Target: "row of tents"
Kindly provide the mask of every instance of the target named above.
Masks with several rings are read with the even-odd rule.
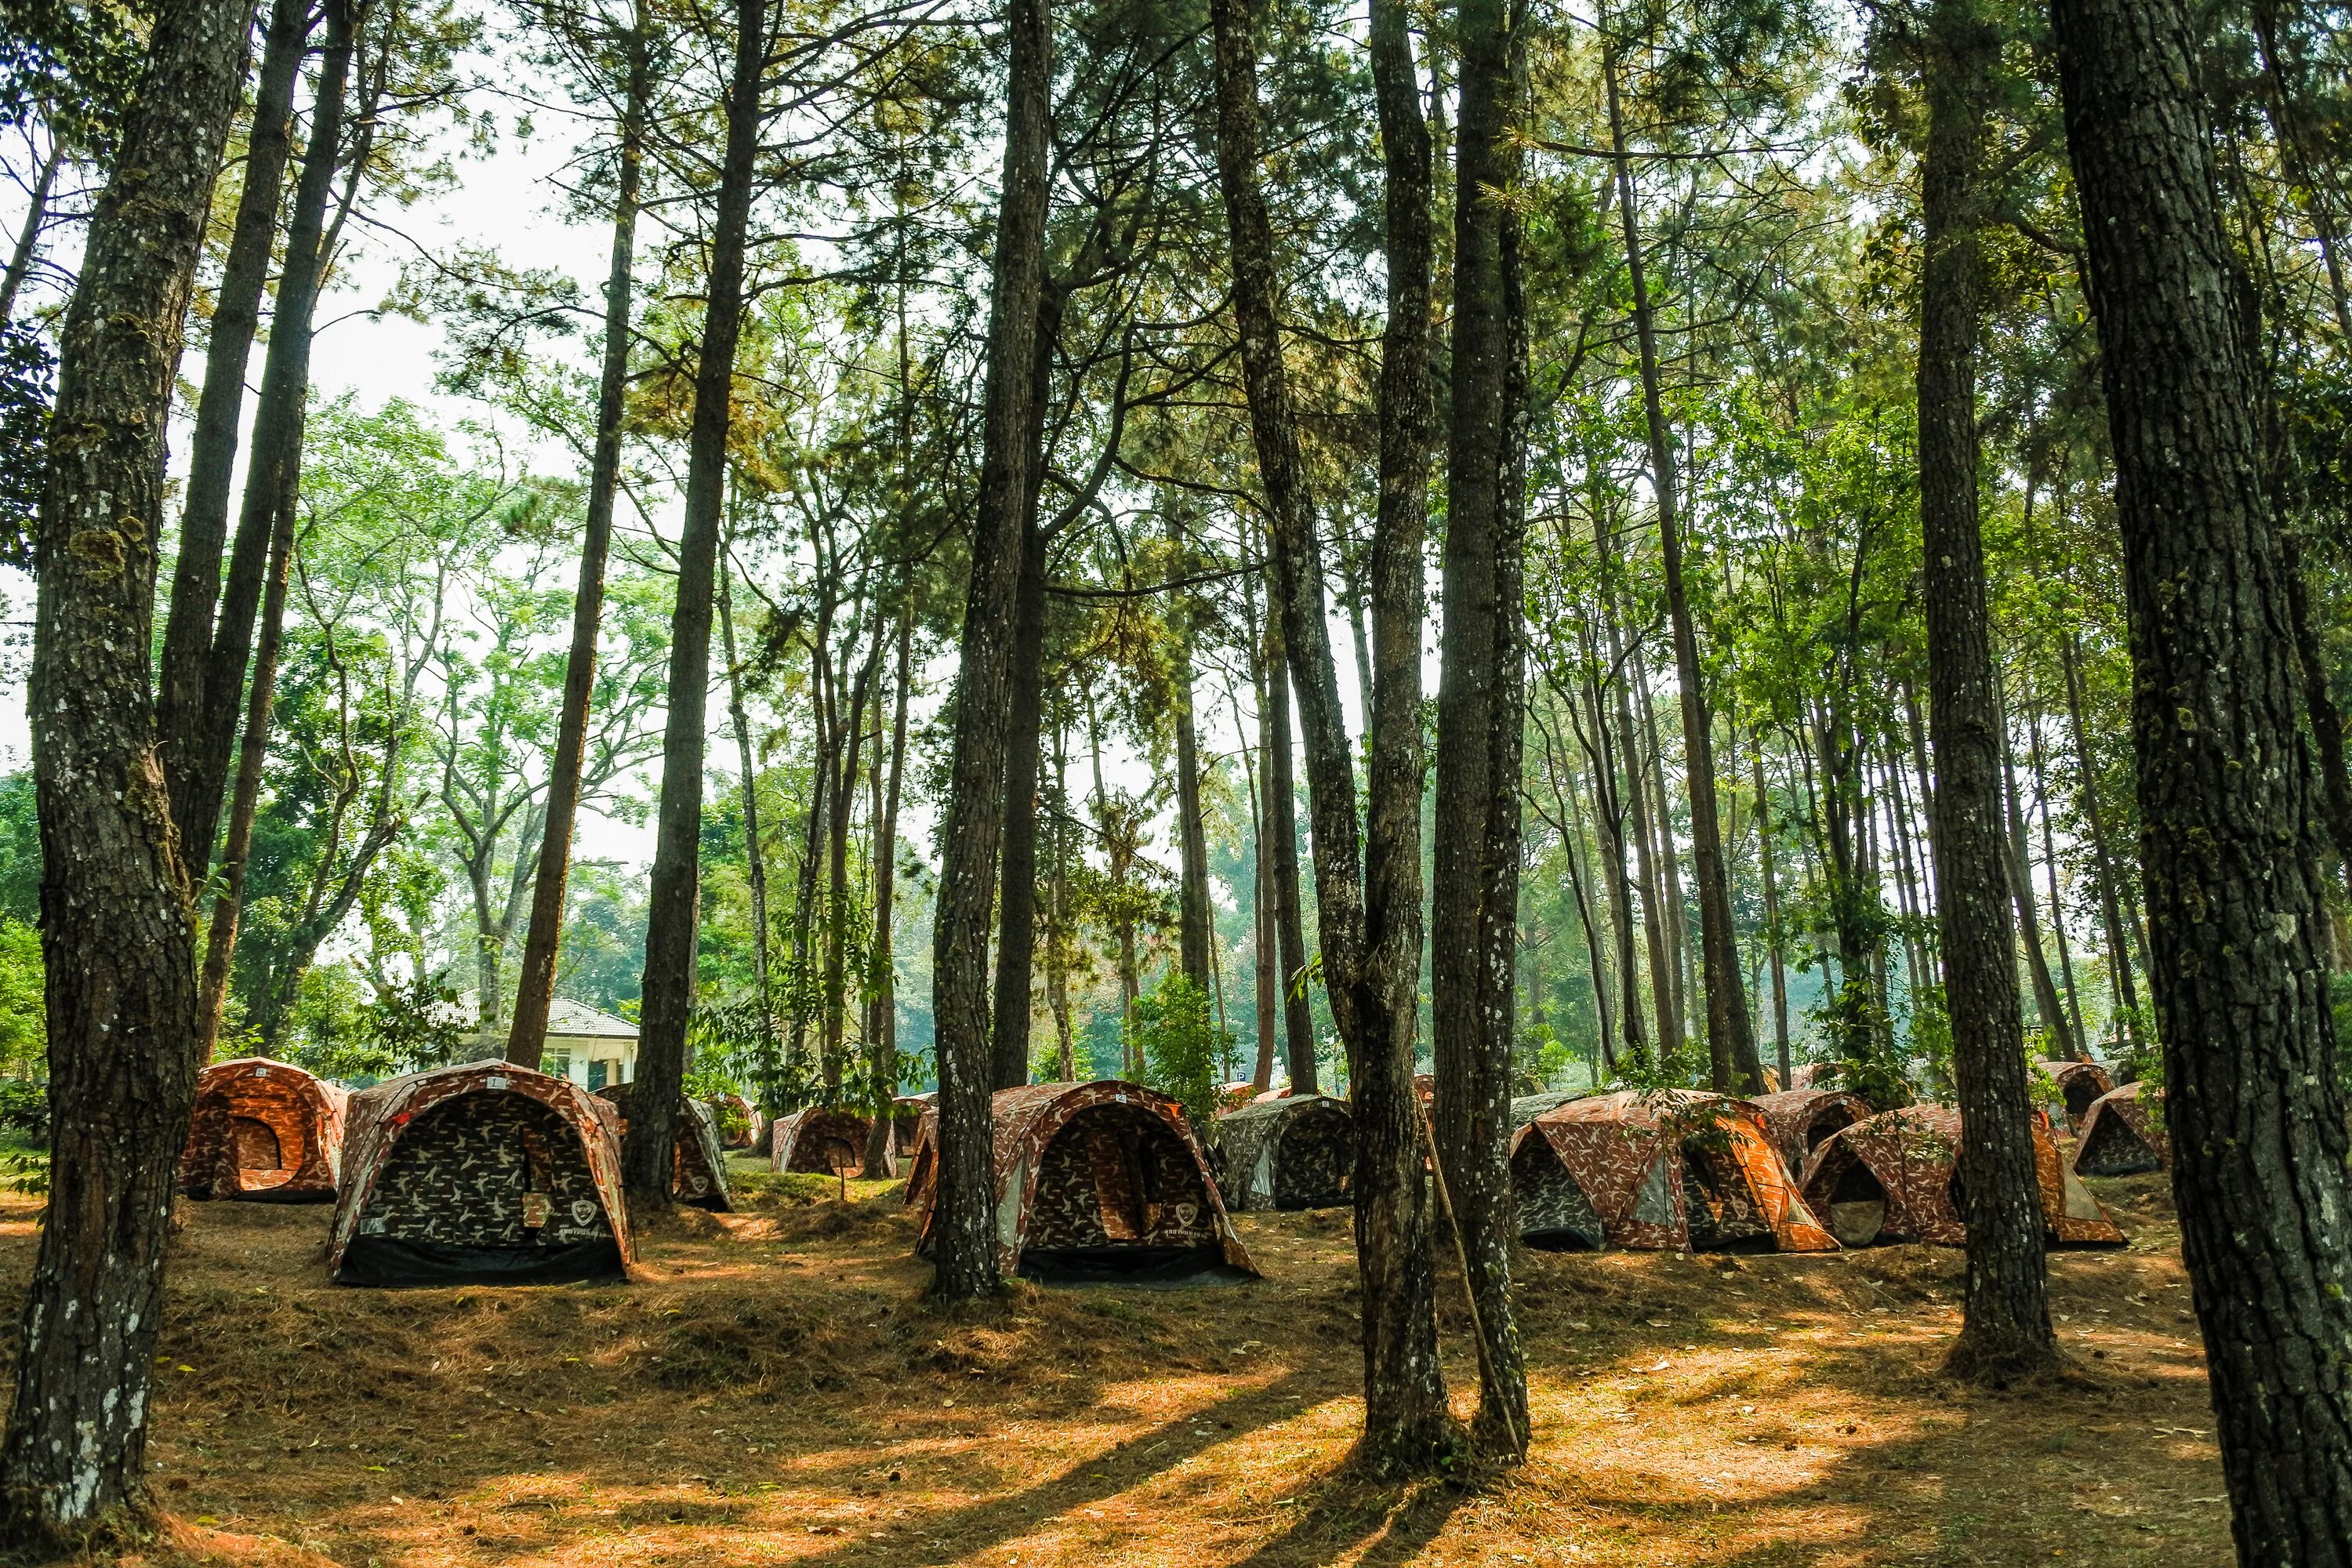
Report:
[[[248,1058],[205,1069],[181,1172],[189,1196],[334,1203],[329,1264],[336,1280],[355,1285],[619,1279],[635,1256],[621,1192],[619,1150],[636,1085],[613,1085],[593,1095],[569,1081],[497,1061],[460,1064],[394,1079],[352,1095],[287,1063]],[[1533,1247],[1819,1251],[1888,1241],[1964,1242],[1966,1201],[1957,1187],[1958,1113],[1924,1106],[1874,1116],[1855,1095],[1807,1087],[1744,1101],[1695,1091],[1531,1097],[1515,1103],[1510,1165],[1523,1238]],[[1229,1210],[1313,1208],[1348,1204],[1355,1143],[1347,1102],[1321,1096],[1266,1097],[1222,1116],[1213,1157],[1176,1101],[1131,1083],[1038,1084],[998,1092],[994,1106],[994,1229],[1004,1269],[1041,1279],[1183,1279],[1255,1274]],[[875,1129],[863,1116],[810,1109],[746,1131],[751,1109],[681,1101],[672,1172],[680,1202],[730,1208],[724,1142],[766,1142],[772,1169],[856,1174]],[[2137,1085],[2110,1090],[2084,1108],[2072,1163],[2040,1111],[2032,1129],[2047,1230],[2054,1245],[2119,1245],[2125,1240],[2074,1174],[2160,1165],[2162,1133],[2140,1105]],[[895,1105],[884,1158],[912,1160],[907,1195],[928,1251],[937,1225],[937,1117],[923,1099]]]

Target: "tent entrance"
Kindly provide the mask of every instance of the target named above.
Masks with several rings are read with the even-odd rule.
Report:
[[[2080,1173],[2105,1177],[2116,1177],[2160,1171],[2164,1166],[2154,1146],[2128,1123],[2112,1103],[2097,1118],[2077,1150],[2074,1169]]]
[[[430,1106],[402,1131],[387,1156],[337,1275],[341,1282],[372,1285],[547,1281],[623,1278],[621,1256],[578,1132],[552,1109],[521,1093],[486,1091],[461,1095]]]
[[[1046,1282],[1124,1281],[1173,1283],[1222,1276],[1244,1277],[1226,1267],[1205,1178],[1192,1151],[1160,1118],[1136,1106],[1113,1103],[1090,1106],[1077,1112],[1055,1134],[1043,1154],[1029,1201],[1028,1228],[1018,1263],[1022,1276]]]
[[[1823,1105],[1809,1121],[1804,1131],[1804,1145],[1808,1160],[1829,1137],[1863,1119],[1849,1104],[1835,1101]]]
[[[1350,1202],[1354,1158],[1353,1121],[1348,1113],[1329,1102],[1318,1100],[1293,1113],[1279,1136],[1273,1169],[1274,1202],[1277,1210],[1298,1210],[1342,1205]]]
[[[1862,1161],[1848,1155],[1832,1188],[1826,1216],[1830,1230],[1842,1247],[1852,1248],[1868,1247],[1878,1239],[1885,1226],[1888,1197],[1882,1184]]]
[[[1511,1163],[1512,1184],[1522,1242],[1530,1247],[1551,1251],[1594,1251],[1601,1248],[1606,1239],[1604,1227],[1588,1196],[1538,1129],[1522,1138]]]
[[[1740,1161],[1742,1152],[1728,1128],[1712,1128],[1686,1138],[1682,1146],[1682,1181],[1692,1249],[1706,1251],[1772,1251],[1777,1241]]]

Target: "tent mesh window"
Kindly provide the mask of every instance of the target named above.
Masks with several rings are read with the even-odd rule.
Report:
[[[542,1244],[565,1245],[608,1237],[612,1235],[577,1133],[547,1106],[519,1093],[476,1093],[448,1099],[421,1112],[398,1138],[361,1219],[360,1234],[460,1247],[513,1248]]]
[[[1528,1247],[1555,1251],[1599,1250],[1606,1240],[1604,1227],[1591,1201],[1546,1139],[1537,1133],[1523,1138],[1512,1160],[1512,1187],[1522,1239]]]
[[[1156,1117],[1136,1107],[1108,1104],[1083,1109],[1055,1136],[1039,1163],[1024,1254],[1024,1267],[1050,1268],[1060,1255],[1093,1259],[1112,1249],[1134,1249],[1138,1264],[1218,1247],[1214,1212],[1197,1162],[1178,1136]]]
[[[2077,1151],[2074,1168],[2078,1173],[2100,1176],[2123,1176],[2163,1170],[2163,1162],[2155,1146],[2139,1133],[2112,1104],[2087,1126]]]

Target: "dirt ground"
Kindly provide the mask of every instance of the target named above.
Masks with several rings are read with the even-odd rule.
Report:
[[[1017,1288],[1004,1303],[953,1312],[929,1308],[897,1187],[793,1179],[738,1215],[668,1220],[646,1240],[644,1280],[627,1286],[367,1291],[330,1286],[320,1258],[327,1209],[195,1204],[175,1249],[151,1458],[167,1531],[133,1563],[433,1568],[481,1564],[1099,1565],[1509,1564],[2223,1564],[2231,1561],[2204,1373],[2162,1177],[2095,1184],[2134,1239],[2128,1253],[2061,1253],[2053,1262],[2060,1333],[2081,1372],[2060,1384],[1974,1394],[1934,1372],[1958,1319],[1958,1253],[1908,1247],[1811,1258],[1529,1255],[1519,1294],[1534,1405],[1534,1457],[1519,1472],[1383,1489],[1352,1479],[1344,1464],[1360,1416],[1349,1217],[1342,1213],[1244,1218],[1264,1282],[1184,1290]],[[37,1214],[22,1201],[0,1212],[0,1274],[14,1289],[29,1271]],[[1459,1321],[1446,1324],[1447,1375],[1459,1394],[1475,1377]]]

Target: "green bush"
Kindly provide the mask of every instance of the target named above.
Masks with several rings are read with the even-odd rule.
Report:
[[[1144,1061],[1147,1085],[1181,1102],[1197,1131],[1205,1134],[1213,1126],[1217,1086],[1222,1068],[1233,1048],[1230,1033],[1216,1024],[1209,997],[1202,988],[1181,973],[1171,972],[1156,989],[1139,999],[1130,1041]]]

